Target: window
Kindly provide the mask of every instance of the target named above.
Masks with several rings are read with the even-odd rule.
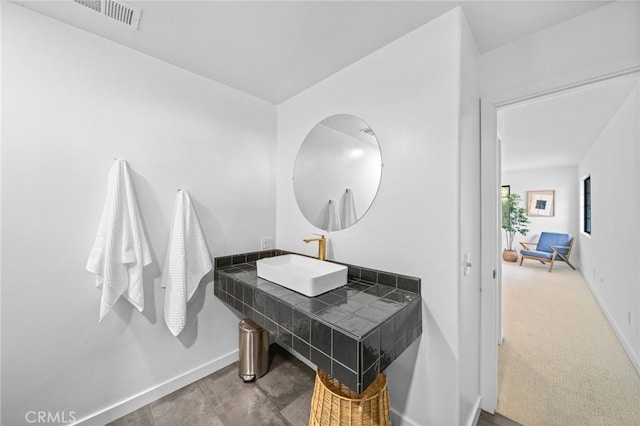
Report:
[[[583,232],[591,235],[591,179],[589,175],[583,179]]]

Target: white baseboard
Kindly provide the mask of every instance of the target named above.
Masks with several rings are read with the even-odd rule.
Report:
[[[397,411],[390,407],[390,418],[392,426],[417,426],[418,423],[401,414]]]
[[[207,376],[229,365],[238,360],[239,354],[237,349],[231,352],[172,379],[166,381],[118,403],[76,421],[73,425],[87,425],[106,424],[142,407],[183,387]]]
[[[476,400],[465,424],[467,426],[476,426],[478,422],[481,412],[481,396],[479,395]]]
[[[619,329],[613,318],[602,301],[599,295],[585,275],[583,275],[590,291],[604,315],[617,337],[637,373],[640,375],[640,361],[627,341],[625,337]]]
[[[420,424],[390,407],[390,412],[391,424],[394,426],[416,426]],[[481,412],[481,396],[478,396],[474,404],[472,409],[469,414],[468,419],[461,425],[468,426],[476,426]]]

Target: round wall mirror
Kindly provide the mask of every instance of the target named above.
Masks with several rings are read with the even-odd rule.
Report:
[[[318,228],[329,231],[344,229],[356,223],[369,209],[377,193],[381,177],[382,161],[378,141],[371,127],[355,115],[339,114],[324,119],[311,130],[304,140],[296,157],[293,179],[295,196],[300,210],[308,221]]]

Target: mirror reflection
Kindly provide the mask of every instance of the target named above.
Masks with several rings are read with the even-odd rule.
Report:
[[[326,118],[314,127],[305,138],[297,155],[294,168],[294,192],[300,210],[310,223],[318,228],[329,231],[344,229],[354,224],[364,215],[371,205],[377,193],[381,177],[382,161],[378,142],[374,132],[364,121],[354,115],[340,114]]]

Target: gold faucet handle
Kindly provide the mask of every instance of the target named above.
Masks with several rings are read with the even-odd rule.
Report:
[[[312,235],[315,235],[321,238],[307,238],[303,239],[303,241],[308,242],[325,240],[326,239],[325,235],[313,233]]]

